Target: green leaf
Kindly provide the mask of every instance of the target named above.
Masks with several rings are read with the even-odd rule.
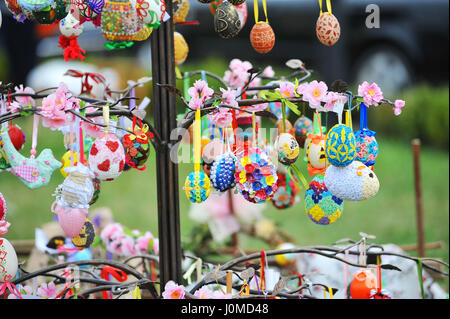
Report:
[[[149,241],[147,250],[149,253],[153,252],[153,248],[154,240],[152,237]]]
[[[300,115],[302,113],[298,110],[298,106],[290,101],[286,99],[284,100],[286,101],[284,101],[287,107],[288,106],[296,115]]]

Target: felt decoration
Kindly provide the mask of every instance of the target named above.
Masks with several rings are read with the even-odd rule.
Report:
[[[177,66],[183,64],[187,58],[189,52],[189,48],[187,43],[183,35],[178,32],[174,32],[174,47],[175,63]]]
[[[212,165],[210,177],[212,184],[214,188],[223,192],[234,187],[236,185],[234,176],[235,172],[236,158],[233,153],[227,151],[227,153],[220,155],[216,157]]]
[[[1,192],[0,193],[0,221],[5,220],[6,215],[7,211],[7,207],[6,202]]]
[[[83,226],[78,235],[72,238],[71,239],[72,243],[78,248],[80,249],[84,249],[89,248],[94,241],[95,237],[95,230],[94,226],[87,217]]]
[[[126,171],[132,167],[142,171],[146,168],[145,163],[149,157],[150,151],[150,140],[153,136],[153,134],[148,132],[149,128],[147,124],[143,125],[140,119],[140,127],[136,125],[137,118],[133,116],[133,128],[134,134],[125,134],[122,138],[122,143],[124,147],[125,151],[125,165],[124,170]]]
[[[18,261],[16,252],[14,248],[10,242],[5,238],[0,238],[0,283],[3,283],[11,281],[15,278],[18,270]]]
[[[283,133],[278,135],[275,141],[275,146],[274,146],[278,153],[278,161],[285,165],[291,165],[296,162],[300,151],[299,146],[295,138],[291,134],[287,133]]]
[[[66,235],[72,238],[77,236],[81,230],[83,226],[88,213],[88,209],[74,208],[67,208],[63,206],[56,205],[56,201],[52,206],[52,211],[57,215],[59,224]]]
[[[111,41],[131,41],[138,31],[138,23],[142,23],[137,16],[137,11],[134,10],[130,0],[106,0],[102,11],[101,20],[101,27],[103,35],[105,38]]]
[[[11,166],[11,172],[15,175],[28,187],[32,189],[47,185],[54,170],[62,166],[62,164],[54,158],[52,151],[49,149],[44,149],[37,158],[35,157],[37,140],[37,128],[39,120],[38,115],[35,115],[32,146],[30,158],[26,158],[17,151],[11,141],[9,135],[4,130],[1,134],[3,142],[3,148]]]
[[[277,182],[278,178],[276,171],[276,169],[267,153],[260,147],[253,147],[251,148],[246,148],[237,159],[236,171],[235,176],[238,189],[245,199],[253,203],[261,203],[272,198],[278,188]]]
[[[103,109],[103,116],[106,127],[104,132],[100,137],[96,138],[90,150],[88,161],[89,163],[89,167],[99,180],[107,181],[111,181],[120,176],[124,168],[125,162],[125,153],[124,148],[119,138],[115,135],[109,132],[109,106],[105,106]]]
[[[275,255],[274,259],[279,265],[283,267],[287,267],[294,264],[295,262],[295,254],[289,253],[285,254],[281,254]],[[277,250],[281,250],[292,249],[296,247],[294,244],[286,242],[281,244],[276,247]]]
[[[322,12],[322,0],[319,0],[320,10],[320,14],[318,19],[316,23],[316,33],[317,37],[321,43],[327,46],[331,46],[335,44],[339,39],[341,30],[340,31],[340,26],[338,21],[336,17],[332,13],[330,0],[326,0],[327,8],[328,12]]]
[[[263,7],[266,19],[266,21],[262,22],[258,21],[258,1],[254,0],[254,6],[255,24],[252,29],[250,35],[250,39],[252,47],[258,52],[263,54],[271,51],[275,44],[275,34],[268,21],[266,0],[263,0]]]
[[[350,293],[351,299],[369,299],[371,295],[371,290],[376,288],[376,278],[373,273],[369,270],[365,269],[361,269],[352,275],[353,279],[350,285]]]
[[[319,225],[328,225],[334,223],[338,219],[339,219],[343,211],[344,204],[342,199],[338,198],[329,191],[324,182],[324,175],[319,174],[314,177],[305,193],[305,209],[309,218],[315,223]]]
[[[54,1],[55,0],[17,0],[18,3],[22,9],[22,10],[35,11],[40,11],[50,6]]]
[[[271,200],[272,204],[278,209],[285,209],[293,206],[296,200],[296,196],[300,189],[291,178],[290,178],[285,174],[277,170],[277,175],[278,179],[277,182],[278,188]]]
[[[295,137],[298,143],[301,148],[304,148],[307,135],[313,131],[313,123],[310,119],[303,115],[298,118],[294,124],[294,127]]]
[[[361,162],[355,160],[349,165],[345,167],[338,167],[330,165],[325,172],[325,179],[324,177],[325,184],[332,194],[344,200],[355,201],[365,200],[376,195],[379,189],[379,182],[377,177],[373,171]]]
[[[367,166],[374,166],[376,158],[378,154],[378,143],[375,137],[377,133],[367,128],[367,106],[363,103],[361,103],[360,108],[360,130],[355,132],[356,144],[356,155],[355,159],[363,163]]]
[[[235,7],[228,1],[223,1],[217,8],[214,18],[214,26],[215,30],[221,38],[228,39],[234,37],[238,34],[241,29],[241,21],[238,13]]]
[[[49,25],[64,18],[67,14],[67,10],[69,5],[70,5],[70,1],[66,0],[55,0],[53,5],[43,10],[39,11],[34,11],[33,14],[36,21],[41,24],[45,25]]]
[[[352,130],[349,126],[342,124],[337,124],[332,128],[331,128],[326,137],[325,144],[326,145],[325,150],[328,162],[333,165],[339,167],[344,167],[348,165],[355,159],[356,153],[356,140]]]

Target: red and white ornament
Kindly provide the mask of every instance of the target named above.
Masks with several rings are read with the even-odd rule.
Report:
[[[99,180],[110,181],[118,177],[123,171],[125,163],[125,154],[123,146],[119,138],[115,134],[105,132],[102,136],[98,137],[94,142],[90,150],[88,162],[91,170]]]
[[[252,47],[258,52],[263,54],[271,51],[275,44],[275,34],[272,28],[268,23],[264,22],[259,22],[254,25],[251,31],[250,35],[250,39]]]
[[[321,14],[318,19],[316,25],[316,33],[317,37],[321,43],[327,46],[331,46],[335,44],[339,40],[340,34],[340,27],[339,23],[337,19],[333,14],[327,12]]]

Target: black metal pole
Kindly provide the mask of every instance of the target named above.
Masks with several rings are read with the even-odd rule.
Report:
[[[158,235],[159,239],[160,275],[161,290],[170,279],[180,284],[182,280],[181,265],[181,239],[180,230],[179,207],[178,165],[170,160],[170,132],[176,128],[176,96],[158,85],[160,84],[176,85],[174,49],[174,32],[173,19],[171,19],[152,32],[151,38],[152,69],[153,87],[153,111],[155,128],[161,136],[161,145],[156,151],[157,188],[158,210]],[[173,5],[172,0],[166,0],[166,8],[169,15],[173,16]]]

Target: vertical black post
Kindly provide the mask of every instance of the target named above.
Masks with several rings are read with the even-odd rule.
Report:
[[[156,152],[158,215],[158,226],[161,290],[170,279],[180,284],[182,279],[181,268],[181,240],[180,231],[179,208],[178,165],[170,160],[170,133],[176,126],[176,99],[175,95],[162,88],[158,84],[176,85],[174,49],[174,40],[173,35],[174,31],[173,18],[162,24],[151,36],[152,71],[153,85],[153,112],[155,129],[159,132],[162,144]],[[173,9],[172,0],[166,0],[167,13],[172,17]]]

